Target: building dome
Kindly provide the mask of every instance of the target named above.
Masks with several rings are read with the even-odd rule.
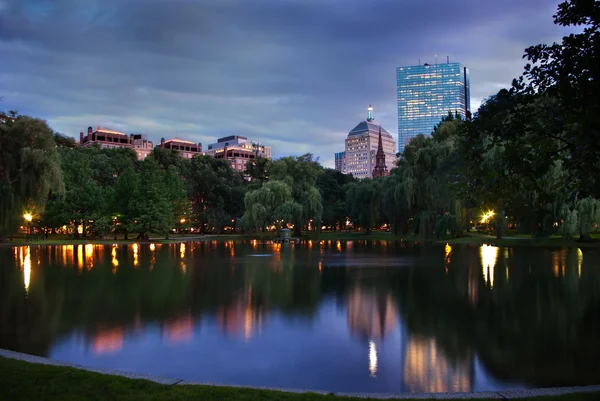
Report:
[[[379,134],[379,130],[381,129],[381,133],[382,137],[386,137],[393,140],[392,135],[386,130],[378,124],[372,121],[362,121],[353,129],[349,132],[348,137],[365,134],[366,133],[377,135]]]

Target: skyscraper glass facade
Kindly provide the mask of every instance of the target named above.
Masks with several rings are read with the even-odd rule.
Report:
[[[469,70],[460,63],[445,63],[447,64],[422,65],[397,68],[397,94],[398,116],[398,152],[403,152],[406,144],[414,137],[419,134],[429,135],[435,127],[448,112],[457,113],[464,118],[470,113],[470,89]]]

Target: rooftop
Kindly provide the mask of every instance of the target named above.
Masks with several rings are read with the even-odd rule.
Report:
[[[127,135],[121,132],[116,131],[105,128],[98,126],[96,130],[96,132],[100,132],[105,133],[119,135],[127,136]]]
[[[363,134],[369,132],[369,133],[378,134],[380,128],[381,130],[382,137],[386,137],[392,139],[393,139],[392,135],[386,130],[378,124],[372,121],[362,121],[353,129],[349,132],[348,136],[362,135]]]
[[[166,140],[165,143],[170,142],[174,142],[185,143],[189,144],[196,145],[195,143],[190,141],[184,140],[180,138],[176,137],[173,137],[173,138]]]

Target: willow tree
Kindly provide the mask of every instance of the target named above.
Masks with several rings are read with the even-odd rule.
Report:
[[[579,200],[576,205],[578,220],[578,229],[581,241],[589,241],[591,238],[589,233],[594,225],[600,223],[600,201],[592,197],[588,197]]]
[[[31,208],[35,214],[39,214],[43,209],[50,192],[60,196],[64,193],[64,188],[59,158],[54,140],[54,134],[45,121],[12,113],[8,115],[0,112],[0,241],[4,240],[6,235],[18,227],[26,208]]]
[[[280,222],[284,225],[291,222],[299,220],[303,213],[302,206],[295,202],[292,197],[292,191],[289,185],[282,181],[273,180],[266,183],[260,188],[246,193],[244,200],[245,206],[245,212],[242,218],[243,223],[247,228],[251,228],[259,231],[276,222]]]
[[[370,234],[373,226],[377,223],[380,217],[380,209],[383,190],[382,192],[381,180],[364,179],[356,183],[349,184],[346,188],[346,199],[347,199],[350,217],[355,224],[357,223],[365,230],[366,234]]]
[[[442,217],[448,214],[457,221],[462,208],[458,202],[459,198],[457,191],[452,185],[457,179],[462,159],[458,152],[458,142],[463,129],[463,121],[450,114],[435,129],[430,138],[420,135],[414,138],[406,147],[398,167],[402,189],[408,209],[414,220],[413,228],[415,233],[424,239],[430,239],[433,235],[438,219],[443,218],[446,223],[449,217]]]
[[[381,206],[382,212],[388,223],[391,224],[391,229],[394,235],[403,236],[407,230],[407,223],[409,218],[409,214],[404,185],[401,174],[400,169],[392,169],[390,175],[382,180],[383,193]]]
[[[317,160],[313,159],[313,155],[309,153],[298,157],[284,157],[272,163],[269,169],[268,174],[270,180],[277,180],[285,182],[290,188],[293,201],[302,206],[303,213],[294,221],[295,235],[300,237],[302,228],[312,219],[315,224],[320,228],[322,216],[322,201],[321,196],[317,188],[317,180],[324,172],[322,167]]]

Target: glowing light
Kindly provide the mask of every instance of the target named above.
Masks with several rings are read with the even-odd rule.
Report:
[[[444,251],[445,249],[445,259],[448,260],[448,258],[450,255],[452,251],[452,247],[447,243],[445,246]]]
[[[369,368],[370,372],[373,377],[376,375],[377,369],[377,362],[378,364],[376,346],[373,340],[369,340]]]
[[[112,260],[112,264],[115,268],[119,266],[119,263],[116,256],[117,256],[117,248],[114,244],[111,252]]]
[[[91,244],[86,244],[85,247],[86,258],[90,258],[93,257],[93,245]]]
[[[483,214],[481,220],[479,221],[483,224],[487,223],[488,221],[492,219],[495,213],[492,211],[488,211],[488,212]]]
[[[185,218],[181,218],[180,221],[181,224],[183,224],[187,221],[186,220]]]
[[[91,244],[86,244],[85,246],[85,250],[86,262],[88,270],[90,270],[92,267],[93,269],[93,245]]]
[[[337,241],[336,245],[336,249],[341,252],[342,250],[341,246],[341,242],[339,241]]]
[[[494,268],[497,261],[499,248],[497,247],[487,245],[483,245],[480,250],[480,253],[484,278],[486,283],[489,283],[492,288],[494,284]]]
[[[32,221],[33,217],[31,213],[25,213],[23,217],[24,217],[24,218],[28,223]]]
[[[77,250],[77,266],[78,270],[82,270],[84,265],[83,245],[78,245]]]
[[[133,261],[134,267],[140,266],[139,265],[139,261],[138,257],[139,245],[136,243],[134,243],[133,246]]]
[[[26,293],[28,293],[30,285],[31,273],[31,268],[30,247],[28,247],[30,246],[24,247],[24,255],[22,259],[22,263],[24,279],[24,286]]]
[[[582,263],[583,259],[583,254],[581,249],[579,247],[577,250],[577,255],[578,273],[578,277],[581,278]]]
[[[154,252],[156,248],[155,244],[153,243],[151,243],[150,246],[150,251]]]
[[[181,243],[180,246],[180,257],[183,258],[185,257],[185,253],[186,249],[185,243]]]

